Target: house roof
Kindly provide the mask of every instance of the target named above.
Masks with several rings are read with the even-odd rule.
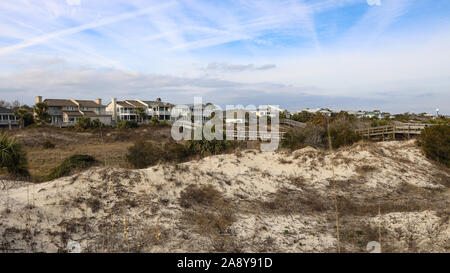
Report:
[[[87,116],[90,117],[99,116],[93,111],[83,111],[82,113]]]
[[[106,107],[106,106],[99,104],[94,101],[88,100],[74,100],[81,106],[88,107],[92,107],[97,108]]]
[[[135,108],[137,107],[135,106],[134,105],[129,103],[126,101],[117,101],[117,103],[116,101],[117,105],[124,107],[128,107]]]
[[[69,116],[83,116],[83,114],[79,111],[63,111],[63,114],[67,114]]]
[[[134,100],[128,100],[126,101],[129,105],[130,104],[136,107],[145,107],[147,106],[138,101]]]
[[[0,105],[0,113],[8,113],[9,114],[13,113],[13,110],[12,110],[8,108],[2,107]]]
[[[148,107],[159,106],[172,106],[173,104],[165,102],[157,101],[142,101],[146,104],[150,106]]]
[[[96,112],[92,111],[82,111],[83,115],[90,117],[110,117],[113,115],[103,114],[97,114]]]
[[[60,106],[58,107],[65,106],[78,106],[75,103],[69,100],[65,99],[45,99],[44,102],[45,103],[49,106]]]
[[[329,109],[325,108],[319,108],[311,109],[307,108],[301,111],[304,111],[312,113],[319,113],[317,112],[326,113],[332,113],[333,111]]]

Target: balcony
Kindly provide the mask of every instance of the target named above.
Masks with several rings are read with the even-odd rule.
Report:
[[[60,109],[49,109],[48,112],[49,115],[62,115],[62,110]]]
[[[169,115],[169,116],[171,115],[171,111],[150,111],[149,110],[148,115],[156,116],[154,115],[165,115],[163,116]]]
[[[0,125],[7,125],[11,124],[12,125],[17,125],[19,124],[18,120],[0,120]]]

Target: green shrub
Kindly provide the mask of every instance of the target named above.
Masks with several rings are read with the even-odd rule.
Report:
[[[138,123],[134,121],[129,121],[121,120],[123,121],[119,121],[116,125],[116,127],[120,129],[137,128],[139,127]]]
[[[76,170],[80,170],[88,168],[94,165],[96,162],[95,158],[89,155],[72,155],[64,160],[60,165],[51,170],[50,174],[47,177],[48,180],[52,180],[58,178],[68,175],[73,171]]]
[[[320,147],[325,147],[326,143],[326,138],[325,140],[326,132],[323,127],[314,125],[309,125],[303,129],[297,130],[292,130],[285,133],[281,142],[281,147],[286,148],[293,150],[303,148],[307,146]]]
[[[449,125],[450,123],[450,118],[444,117],[445,116],[441,116],[436,119],[430,119],[426,122],[432,124],[445,124]]]
[[[167,127],[171,125],[167,122],[169,121],[164,120],[160,121],[159,118],[160,117],[154,116],[153,117],[150,121],[149,123],[151,126],[158,127]]]
[[[55,143],[54,145],[51,141],[47,140],[43,143],[43,148],[46,149],[51,149],[55,148]]]
[[[92,120],[91,124],[92,128],[100,128],[104,127],[104,125],[99,119],[96,119]]]
[[[450,167],[450,125],[436,125],[427,128],[423,131],[420,138],[419,143],[423,150],[426,156],[431,159]]]
[[[385,126],[388,125],[388,121],[386,120],[384,120],[372,119],[370,126],[373,127]]]
[[[186,161],[189,157],[190,155],[188,150],[185,145],[178,143],[169,143],[164,145],[164,152],[165,150],[164,156],[164,160],[168,162],[181,162]]]
[[[138,141],[133,146],[128,149],[128,153],[126,154],[126,158],[127,162],[131,164],[135,168],[145,168],[157,164],[160,160],[164,159],[163,149],[159,146],[150,142]]]
[[[160,121],[158,125],[160,127],[169,127],[170,125],[165,119],[164,121]]]
[[[304,147],[308,145],[305,144],[305,136],[302,134],[300,130],[290,130],[284,134],[282,139],[281,142],[281,147],[286,148],[293,150],[299,149]]]
[[[75,123],[75,128],[78,129],[86,130],[87,129],[100,128],[104,127],[104,124],[97,118],[93,120],[90,119],[92,118],[85,116],[78,118],[76,125]]]
[[[283,139],[281,141],[281,147],[293,150],[300,149],[309,146],[320,148],[328,148],[328,135],[326,127],[318,125],[313,125],[311,124],[302,129],[289,131],[283,135]],[[333,148],[337,149],[343,146],[351,145],[361,139],[360,135],[355,132],[351,122],[337,119],[330,126],[330,135]]]
[[[92,128],[92,123],[90,118],[88,117],[83,116],[83,117],[78,118],[75,127],[79,129],[87,129]]]
[[[12,175],[25,176],[30,176],[27,168],[27,161],[26,154],[23,148],[22,144],[18,143],[16,138],[9,137],[7,133],[3,133],[0,138],[0,167],[6,167],[7,171]]]
[[[291,119],[296,121],[305,123],[309,121],[314,117],[314,114],[306,111],[304,111],[291,115]]]
[[[164,162],[184,162],[195,156],[204,156],[224,153],[235,149],[242,146],[243,142],[236,141],[218,140],[206,141],[208,140],[203,140],[199,141],[189,141],[184,145],[180,143],[172,142],[166,144],[162,146],[154,143],[141,141],[137,142],[131,147],[128,150],[126,157],[127,162],[135,168],[145,168],[156,164],[161,161]]]
[[[347,146],[352,145],[352,144],[361,140],[361,136],[352,129],[348,128],[330,128],[330,134],[333,148],[337,149],[343,146]]]
[[[36,123],[41,125],[49,122],[50,120],[50,116],[48,113],[48,105],[45,103],[41,103],[36,103],[34,107],[33,106],[34,118]]]
[[[31,108],[27,106],[21,106],[20,108],[16,108],[14,111],[14,114],[19,120],[20,125],[24,127],[34,124],[34,119]]]
[[[197,155],[204,156],[221,154],[226,152],[231,151],[239,147],[243,147],[244,142],[229,140],[219,140],[215,139],[211,140],[201,139],[203,140],[191,140],[187,141],[186,146],[187,151],[189,155]]]
[[[153,116],[151,120],[151,124],[154,125],[158,125],[160,122],[158,117],[157,116]]]

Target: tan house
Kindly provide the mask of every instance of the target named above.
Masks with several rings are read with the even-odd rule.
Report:
[[[14,114],[13,110],[3,107],[0,106],[0,128],[7,128],[12,129],[12,127],[17,127],[19,124],[18,120]]]
[[[129,120],[134,121],[138,121],[138,117],[135,110],[138,108],[142,108],[147,115],[147,119],[149,120],[155,117],[162,121],[171,121],[171,110],[174,105],[166,102],[162,102],[159,98],[155,101],[129,100],[122,101],[118,101],[114,98],[107,106],[107,111],[113,113],[113,121]]]
[[[107,107],[101,104],[101,99],[97,99],[96,101],[85,100],[65,99],[45,99],[43,102],[41,96],[36,97],[36,103],[45,102],[48,106],[48,112],[50,116],[50,121],[52,125],[59,126],[68,126],[72,125],[76,123],[80,117],[86,116],[91,118],[91,120],[98,119],[105,125],[110,125],[112,120],[112,115],[105,112]]]

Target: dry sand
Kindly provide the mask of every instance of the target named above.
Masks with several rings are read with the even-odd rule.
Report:
[[[50,252],[67,251],[67,245],[79,244],[82,252],[328,252],[337,252],[337,245],[335,221],[334,188],[338,202],[341,251],[349,252],[366,252],[367,242],[381,240],[382,252],[450,252],[449,197],[450,174],[448,169],[438,166],[426,159],[412,141],[404,142],[362,143],[339,150],[332,155],[324,151],[307,148],[292,152],[260,152],[256,150],[246,150],[233,154],[213,156],[199,160],[176,165],[161,165],[141,170],[129,170],[97,167],[82,173],[41,184],[20,183],[12,181],[2,181],[0,195],[0,235],[0,252]],[[191,185],[197,185],[197,192],[186,194],[187,198],[180,198],[183,192],[187,193]],[[203,190],[206,197],[202,198],[194,195]],[[331,161],[335,167],[335,178],[332,177]],[[215,194],[207,185],[212,185],[220,194]]]

